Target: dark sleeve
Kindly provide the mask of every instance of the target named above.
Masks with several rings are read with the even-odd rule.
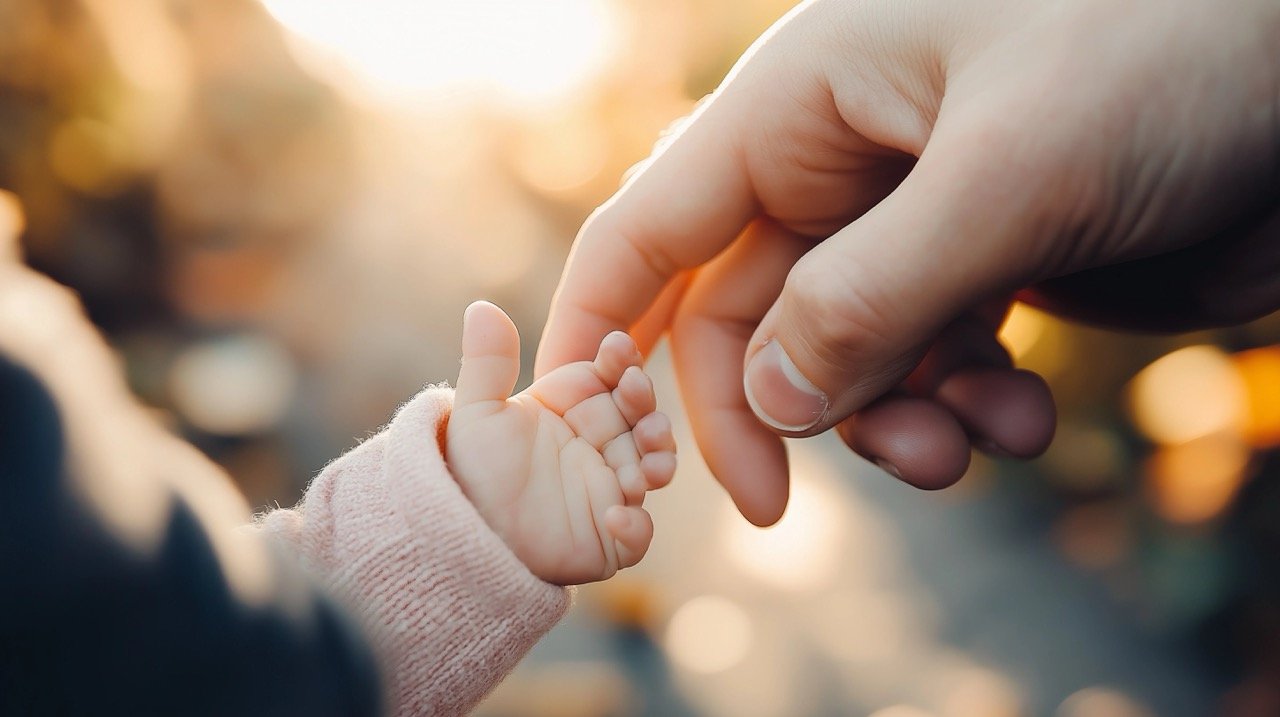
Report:
[[[145,551],[127,548],[79,498],[71,474],[63,422],[49,391],[26,369],[0,355],[0,714],[377,715],[380,690],[373,658],[341,612],[304,579],[294,580],[264,601],[246,602],[231,587],[204,525],[181,498],[172,497],[158,545]],[[282,558],[272,555],[275,569],[292,569]]]

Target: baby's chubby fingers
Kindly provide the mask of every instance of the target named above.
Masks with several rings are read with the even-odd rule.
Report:
[[[617,386],[628,369],[641,363],[642,357],[633,339],[623,331],[615,331],[605,336],[601,343],[593,363],[595,371],[600,380],[611,388]]]
[[[655,412],[647,415],[638,422],[632,432],[633,439],[641,455],[639,467],[645,491],[659,489],[669,484],[675,473],[677,461],[675,451],[676,447],[670,420],[662,413]]]
[[[633,434],[636,445],[642,455],[657,452],[666,451],[674,453],[676,448],[671,421],[664,413],[654,412],[645,416],[637,422],[633,430]]]
[[[639,365],[628,367],[622,374],[617,387],[612,392],[615,403],[629,425],[634,426],[644,417],[655,411],[656,402],[652,381]]]
[[[645,490],[654,490],[662,488],[669,484],[673,477],[677,466],[677,460],[674,452],[665,451],[652,452],[643,456],[640,462],[640,472],[643,477]]]
[[[560,367],[537,380],[526,391],[553,411],[562,416],[575,407],[602,393],[608,395],[616,389],[624,373],[629,367],[638,365],[642,358],[633,340],[625,332],[617,331],[610,334],[601,342],[598,354],[593,361],[582,361]]]
[[[606,529],[616,542],[619,565],[619,569],[627,568],[635,565],[643,558],[652,540],[654,528],[651,516],[642,508],[616,505],[609,508],[606,512],[604,521]]]
[[[643,504],[645,493],[649,490],[648,481],[641,468],[641,457],[631,433],[627,432],[611,440],[602,452],[607,465],[615,470],[618,482],[627,506],[639,506]]]

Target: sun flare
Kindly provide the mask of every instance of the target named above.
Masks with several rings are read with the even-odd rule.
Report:
[[[262,0],[266,8],[294,37],[303,41],[308,52],[337,65],[380,94],[402,100],[438,91],[465,88],[493,90],[506,97],[536,100],[559,96],[590,78],[607,61],[615,30],[611,8],[607,0],[467,0],[461,3],[442,0]]]

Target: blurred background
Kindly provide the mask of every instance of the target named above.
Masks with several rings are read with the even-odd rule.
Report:
[[[163,420],[227,468],[254,505],[291,504],[322,465],[376,429],[422,384],[456,377],[461,310],[474,298],[490,298],[510,311],[525,336],[526,377],[552,291],[576,228],[663,131],[716,84],[751,41],[791,6],[778,0],[0,0],[0,248],[73,288],[117,351],[133,391]],[[1058,438],[1045,458],[1023,466],[978,458],[959,487],[931,495],[904,488],[826,438],[793,443],[795,498],[781,525],[761,532],[739,518],[697,458],[662,351],[653,363],[663,402],[682,437],[682,466],[674,486],[649,499],[659,529],[648,561],[611,582],[579,590],[577,607],[479,711],[486,716],[872,715],[876,717],[1280,715],[1280,419],[1280,320],[1178,338],[1121,336],[1064,324],[1017,306],[1002,334],[1019,363],[1048,377],[1063,412]]]

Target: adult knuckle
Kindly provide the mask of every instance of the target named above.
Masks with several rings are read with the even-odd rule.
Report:
[[[866,351],[886,338],[890,320],[882,299],[871,287],[871,281],[856,279],[857,271],[830,264],[803,263],[789,276],[787,290],[800,325],[797,330],[806,340],[812,352],[820,359],[832,364],[839,364]]]

